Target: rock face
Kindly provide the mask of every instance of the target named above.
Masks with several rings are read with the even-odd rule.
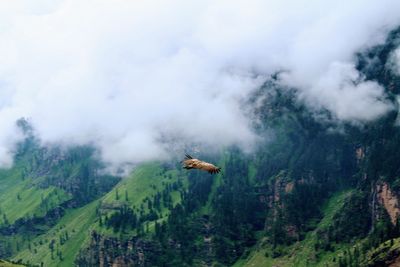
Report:
[[[292,191],[294,187],[294,183],[286,178],[286,174],[284,173],[280,173],[282,174],[277,175],[273,183],[272,187],[273,189],[271,193],[272,198],[270,200],[270,206],[272,207],[275,205],[279,205],[279,207],[282,203],[281,202],[282,196]]]
[[[394,262],[390,263],[391,264],[387,266],[391,267],[399,267],[400,265],[400,257],[397,257]]]
[[[356,158],[358,162],[364,159],[365,157],[365,149],[361,147],[360,147],[356,149]]]
[[[180,256],[185,245],[178,240],[169,237],[164,243],[157,239],[153,239],[148,236],[134,236],[130,237],[126,234],[125,238],[108,236],[92,230],[90,240],[87,246],[80,250],[75,260],[75,266],[86,267],[142,267],[165,266],[183,266],[177,265],[166,263],[164,259],[167,256],[165,251],[175,253]],[[203,242],[196,247],[197,256],[193,256],[191,266],[212,266],[215,256],[215,249],[214,236],[215,232],[214,225],[210,223],[208,216],[202,216],[191,223],[197,224],[199,232],[202,236]]]
[[[91,235],[91,241],[89,247],[88,247],[80,252],[75,262],[77,266],[121,267],[136,266],[140,267],[145,266],[152,266],[152,262],[154,261],[154,257],[161,255],[159,244],[151,241],[134,238],[124,241],[122,241],[116,238],[108,237],[104,237],[93,231]]]
[[[378,191],[377,197],[380,204],[385,208],[389,215],[391,219],[391,222],[395,225],[397,221],[397,219],[400,213],[399,204],[398,198],[396,197],[390,189],[388,183],[384,183],[382,184],[377,185],[377,193]]]

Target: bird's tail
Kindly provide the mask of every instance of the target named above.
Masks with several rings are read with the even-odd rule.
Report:
[[[210,174],[216,174],[220,173],[221,169],[219,166],[218,168],[208,171]]]
[[[185,159],[193,159],[192,156],[188,155],[190,154],[185,154]]]

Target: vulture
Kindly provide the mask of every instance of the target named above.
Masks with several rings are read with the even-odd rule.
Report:
[[[210,163],[193,158],[190,155],[186,154],[186,156],[184,160],[182,162],[183,164],[183,168],[188,169],[198,169],[206,171],[210,173],[211,174],[215,174],[220,172],[221,168],[214,165]]]

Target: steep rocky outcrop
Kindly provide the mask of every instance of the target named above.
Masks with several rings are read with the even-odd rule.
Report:
[[[389,215],[392,223],[395,225],[397,221],[397,219],[400,213],[399,205],[399,201],[398,199],[391,190],[388,184],[387,183],[377,184],[377,198],[380,204],[385,208]]]
[[[153,241],[136,238],[131,238],[124,241],[117,238],[109,237],[105,237],[93,231],[91,235],[91,240],[89,246],[80,252],[75,262],[77,266],[88,266],[111,267],[145,266],[151,266],[154,262],[154,257],[161,255],[161,249],[158,243]]]

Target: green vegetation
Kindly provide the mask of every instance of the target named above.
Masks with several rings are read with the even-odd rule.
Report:
[[[148,197],[156,194],[164,189],[166,185],[175,183],[179,181],[183,184],[187,182],[184,177],[178,177],[179,174],[177,170],[164,170],[159,164],[153,163],[151,164],[145,164],[137,167],[131,175],[123,180],[118,184],[108,193],[102,198],[102,203],[106,205],[117,206],[124,204],[131,206],[139,207],[142,202]],[[174,201],[175,203],[179,202],[180,195],[174,194]]]
[[[0,170],[0,224],[12,224],[18,219],[26,217],[37,216],[39,217],[45,215],[45,213],[71,198],[64,190],[52,186],[45,188],[41,188],[33,184],[31,180],[22,178],[18,169],[13,169],[9,171]]]
[[[42,235],[38,236],[30,242],[30,247],[18,253],[18,254],[12,258],[16,261],[21,260],[28,263],[40,265],[42,261],[45,266],[72,266],[78,253],[83,247],[88,245],[92,232],[96,231],[106,236],[114,236],[121,237],[122,233],[125,237],[137,234],[136,227],[130,230],[126,228],[113,231],[111,227],[107,227],[105,223],[101,227],[99,224],[101,216],[104,222],[106,217],[111,218],[112,214],[118,213],[120,208],[124,206],[145,206],[146,201],[149,197],[166,188],[167,185],[175,183],[180,179],[176,170],[164,172],[159,164],[154,163],[140,166],[129,176],[125,178],[119,183],[108,193],[101,198],[94,201],[80,208],[67,210],[65,214],[56,225]],[[172,205],[176,205],[180,201],[180,197],[173,191]],[[168,210],[165,206],[160,209],[160,219],[168,215]],[[147,205],[144,213],[150,212]],[[127,197],[124,192],[129,192]],[[184,179],[181,186],[184,186]]]
[[[400,254],[400,238],[394,238],[396,239],[391,239],[381,244],[376,248],[373,249],[367,253],[366,257],[362,263],[361,261],[361,265],[366,266],[382,266],[387,265],[394,262],[399,263],[398,255]],[[392,265],[395,266],[397,265]]]
[[[95,207],[98,201],[94,201],[94,202],[76,210],[67,211],[64,217],[51,229],[44,234],[39,236],[32,240],[30,248],[24,250],[19,253],[13,258],[15,261],[22,260],[24,262],[36,264],[44,263],[44,266],[72,266],[76,255],[82,245],[89,240],[90,228],[94,222],[96,217],[95,211]]]
[[[19,264],[15,264],[7,261],[1,260],[0,261],[0,267],[24,267],[24,265]]]
[[[56,207],[62,203],[70,199],[70,197],[62,190],[54,187],[50,187],[45,189],[41,189],[29,185],[29,182],[22,182],[15,186],[9,188],[6,192],[2,193],[0,197],[2,220],[1,224],[12,224],[18,219],[26,217],[35,216],[40,217],[45,215],[50,210]]]
[[[326,231],[333,223],[334,216],[339,213],[345,204],[345,200],[353,193],[350,190],[334,194],[324,205],[322,209],[323,217],[318,223],[315,229],[307,234],[304,240],[297,242],[290,246],[286,247],[279,246],[274,248],[266,242],[262,242],[255,247],[247,259],[241,259],[234,265],[235,267],[248,266],[296,266],[300,267],[313,266],[335,266],[335,263],[343,250],[349,247],[348,245],[338,245],[334,244],[332,248],[327,249],[323,249],[320,238],[319,237],[320,233]]]

